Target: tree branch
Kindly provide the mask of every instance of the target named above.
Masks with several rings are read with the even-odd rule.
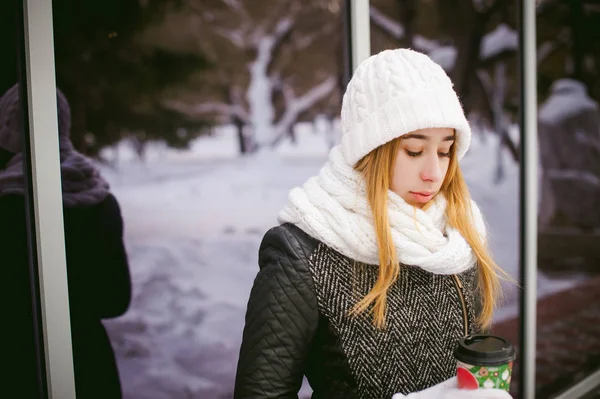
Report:
[[[282,41],[285,36],[289,34],[295,22],[295,20],[288,16],[286,16],[279,20],[276,25],[273,34],[274,43],[273,48],[275,51]]]
[[[404,37],[405,31],[403,26],[399,23],[390,18],[375,7],[371,6],[369,10],[370,14],[370,18],[372,22],[373,22],[382,29],[395,39],[400,40]]]
[[[506,24],[502,23],[493,30],[484,35],[481,40],[480,49],[480,60],[485,61],[496,57],[507,52],[515,52],[518,50],[519,42],[518,33]]]
[[[319,32],[309,35],[307,35],[298,39],[294,48],[294,51],[300,51],[308,47],[314,43],[318,38],[323,37],[329,35],[334,32],[336,28],[336,24],[327,24]]]
[[[269,43],[263,51],[267,51],[269,55],[269,60],[266,67],[268,71],[270,67],[276,58],[275,54],[278,52],[285,40],[289,35],[295,22],[291,17],[287,16],[279,20],[276,25],[273,33],[271,36],[271,43]],[[265,39],[264,35],[257,43],[257,48],[261,40]]]
[[[205,24],[213,26],[212,27],[211,31],[226,39],[238,48],[243,49],[247,47],[248,43],[248,27],[253,26],[252,19],[239,0],[221,0],[231,11],[239,16],[241,20],[237,29],[226,29],[218,26],[218,21],[214,23],[215,15],[207,9],[198,4],[198,0],[188,0],[186,3],[189,8],[198,15]]]
[[[337,81],[335,77],[331,76],[319,84],[300,97],[296,98],[292,88],[288,86],[284,88],[283,93],[286,103],[286,110],[276,125],[274,131],[275,137],[270,146],[275,146],[285,137],[289,130],[300,114],[308,109],[316,103],[329,95],[336,86]]]
[[[240,15],[243,19],[247,20],[251,20],[251,19],[247,11],[239,0],[222,0],[230,9]]]
[[[393,38],[399,41],[403,39],[405,35],[405,31],[404,26],[384,14],[375,7],[371,5],[370,10],[370,18],[373,23]],[[413,46],[420,51],[429,52],[441,46],[434,40],[432,40],[420,35],[415,35]]]
[[[275,90],[279,90],[283,88],[284,86],[281,71],[274,71],[271,75],[270,80],[274,91]]]
[[[496,118],[500,115],[494,115],[494,110],[492,109],[492,105],[495,89],[493,81],[489,73],[482,69],[476,71],[478,80],[484,92],[486,103],[492,118]],[[501,131],[496,133],[500,135],[501,144],[505,146],[509,151],[514,160],[518,162],[520,157],[519,152],[519,146],[511,140],[506,124],[502,124]]]
[[[506,0],[495,0],[486,10],[482,12],[482,16],[487,22],[495,13],[508,6],[508,1]]]
[[[169,108],[188,115],[200,115],[213,113],[225,116],[235,116],[248,123],[249,117],[245,109],[241,105],[220,103],[218,102],[205,102],[203,103],[190,105],[180,101],[167,101],[164,105]]]
[[[247,46],[247,36],[245,31],[239,30],[234,30],[232,31],[220,28],[214,28],[215,33],[219,34],[219,35],[228,40],[238,48],[243,49]]]
[[[570,33],[568,28],[565,28],[558,34],[555,40],[547,41],[542,44],[538,47],[537,56],[537,64],[538,66],[548,57],[555,51],[563,45],[568,43],[570,39]]]

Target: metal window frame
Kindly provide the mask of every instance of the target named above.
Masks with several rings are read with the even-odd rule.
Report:
[[[600,388],[600,369],[585,378],[581,381],[577,383],[558,395],[553,398],[555,399],[567,399],[580,398],[591,393],[596,389]]]
[[[521,282],[524,288],[520,294],[520,348],[520,370],[519,386],[521,397],[525,399],[534,399],[536,382],[536,353],[537,269],[537,185],[538,175],[537,93],[536,30],[536,1],[520,1],[519,28],[519,62],[521,95],[520,116],[521,156],[520,179],[520,263],[520,272]]]
[[[349,30],[350,51],[349,58],[351,71],[353,72],[359,64],[371,55],[370,34],[370,0],[349,0],[348,10]]]
[[[40,296],[48,397],[62,399],[75,398],[74,376],[64,234],[58,131],[53,33],[52,0],[23,0],[25,59],[27,101],[30,142],[32,199],[33,203]]]
[[[39,398],[48,398],[47,386],[45,347],[43,333],[38,265],[37,260],[37,252],[34,204],[32,197],[31,158],[30,140],[28,98],[28,85],[26,68],[24,61],[26,54],[24,33],[24,19],[23,8],[20,2],[14,1],[17,9],[14,16],[17,30],[17,74],[20,115],[22,141],[24,188],[26,235],[27,255],[31,301],[32,306],[31,310],[34,333],[34,351],[36,359],[35,376],[36,391]]]

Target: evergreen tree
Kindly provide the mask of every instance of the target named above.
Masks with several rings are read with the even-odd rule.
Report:
[[[164,14],[178,6],[175,1],[166,2],[157,0],[53,0],[53,11],[55,54],[57,86],[66,94],[72,109],[72,140],[79,150],[93,154],[104,146],[119,140],[124,133],[135,134],[138,140],[161,139],[173,145],[184,146],[194,134],[177,135],[177,128],[186,127],[196,133],[203,123],[189,120],[161,105],[166,89],[172,90],[186,81],[193,72],[208,66],[199,52],[185,53],[144,40],[144,32],[150,27],[160,22]]]

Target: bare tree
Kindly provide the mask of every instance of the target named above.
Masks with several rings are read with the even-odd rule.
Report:
[[[483,0],[479,1],[467,0],[438,0],[437,3],[442,15],[445,29],[452,37],[456,52],[456,62],[451,72],[452,78],[458,93],[467,109],[472,108],[472,101],[471,92],[479,63],[481,53],[482,39],[488,31],[491,18],[497,13],[510,5],[509,0]]]
[[[327,53],[326,47],[332,36],[340,34],[338,27],[340,0],[322,1],[281,0],[271,2],[266,8],[264,1],[252,0],[245,1],[233,0],[187,0],[187,6],[197,17],[196,31],[197,39],[204,52],[213,58],[222,85],[235,86],[237,92],[243,91],[244,95],[233,96],[230,92],[214,101],[199,100],[196,104],[182,101],[170,102],[170,106],[191,114],[214,113],[232,118],[238,126],[250,126],[251,135],[249,139],[253,148],[275,146],[290,133],[300,115],[331,95],[336,88],[337,70],[334,45]],[[241,132],[239,138],[245,137]]]

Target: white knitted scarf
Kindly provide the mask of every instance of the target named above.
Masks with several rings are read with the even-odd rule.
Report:
[[[344,255],[354,260],[373,265],[379,264],[378,249],[372,214],[367,198],[363,177],[345,162],[339,146],[331,150],[329,159],[318,175],[310,178],[302,187],[294,188],[289,195],[289,201],[279,214],[278,218],[280,223],[289,222],[297,226],[308,234]],[[476,257],[467,241],[455,228],[447,225],[445,215],[446,201],[442,194],[436,195],[431,206],[424,211],[410,205],[394,192],[389,191],[388,211],[393,240],[400,263],[418,267],[435,274],[453,274],[463,272],[476,264]],[[480,234],[485,238],[485,225],[478,206],[472,200],[471,205],[475,225]]]

